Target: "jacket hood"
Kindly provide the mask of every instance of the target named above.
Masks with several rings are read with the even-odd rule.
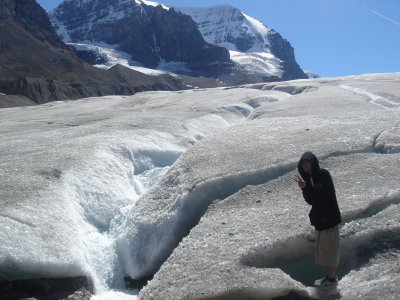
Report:
[[[307,161],[311,163],[312,167],[312,172],[313,176],[314,176],[320,172],[320,168],[318,159],[317,159],[316,155],[311,152],[308,151],[303,154],[298,164],[298,171],[299,173],[303,179],[304,180],[308,180],[310,179],[310,175],[303,170],[301,166],[301,165],[303,161]]]

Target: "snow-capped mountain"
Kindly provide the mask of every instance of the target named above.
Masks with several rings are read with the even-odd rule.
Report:
[[[160,63],[173,61],[186,63],[190,69],[208,72],[220,69],[225,64],[230,63],[229,53],[225,48],[209,44],[205,42],[195,23],[189,16],[176,12],[175,10],[151,1],[113,0],[65,0],[51,14],[52,23],[60,36],[67,42],[104,43],[117,46],[118,50],[128,53],[133,59],[146,67],[153,68],[157,67]]]
[[[270,52],[271,47],[268,38],[273,31],[257,20],[246,15],[236,8],[229,5],[219,5],[211,7],[180,7],[176,9],[183,13],[191,16],[198,25],[200,31],[207,42],[214,44],[223,46],[229,50],[233,51],[248,52]]]
[[[238,9],[230,5],[218,5],[211,7],[185,7],[177,8],[178,11],[191,16],[196,23],[205,40],[209,43],[221,46],[226,48],[230,51],[231,59],[243,67],[249,72],[274,76],[287,79],[298,78],[306,78],[305,74],[300,68],[295,60],[294,51],[289,42],[282,38],[280,34],[257,20],[245,14]]]
[[[89,58],[92,64],[97,64],[101,67],[108,67],[116,62],[133,68],[140,66],[176,71],[181,74],[191,70],[206,71],[208,75],[217,76],[227,83],[244,83],[254,81],[307,78],[296,62],[292,46],[276,32],[255,19],[243,13],[238,9],[229,5],[221,5],[208,8],[173,8],[153,1],[133,0],[65,0],[51,14],[51,20],[60,37],[66,42],[78,47],[82,51],[96,52],[96,55],[83,53],[85,59]],[[101,49],[104,45],[106,50]]]

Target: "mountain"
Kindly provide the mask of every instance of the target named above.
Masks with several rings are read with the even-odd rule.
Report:
[[[169,75],[151,76],[119,66],[115,66],[109,70],[104,70],[93,67],[80,59],[76,54],[74,49],[61,41],[54,30],[46,12],[33,0],[0,0],[0,94],[0,107],[4,107],[16,105],[22,105],[67,99],[76,99],[85,97],[115,94],[132,94],[138,91],[160,89],[177,89],[185,88],[181,81]],[[12,95],[23,95],[16,98]]]
[[[283,79],[288,79],[307,78],[303,71],[296,62],[293,48],[279,33],[274,30],[269,28],[259,21],[245,14],[238,9],[230,5],[219,5],[211,7],[187,7],[175,8],[179,11],[185,14],[190,15],[197,24],[200,31],[207,42],[227,48],[231,54],[231,59],[241,66],[249,72],[274,76]]]
[[[66,0],[59,5],[50,15],[55,28],[65,42],[75,42],[88,41],[93,43],[102,42],[112,45],[117,45],[118,49],[131,55],[134,60],[142,63],[145,67],[154,68],[164,61],[176,61],[186,63],[191,70],[215,73],[225,66],[230,64],[229,53],[225,48],[216,46],[205,42],[201,34],[197,29],[197,25],[189,16],[181,14],[173,9],[147,1],[117,0]]]
[[[293,47],[275,31],[243,13],[238,9],[228,5],[223,5],[206,8],[176,8],[149,1],[113,0],[102,1],[96,0],[67,0],[62,3],[50,14],[52,22],[59,36],[66,42],[79,49],[88,61],[99,66],[109,66],[111,61],[119,61],[118,57],[124,56],[124,64],[133,68],[140,65],[150,68],[164,69],[182,74],[198,75],[199,71],[208,76],[216,77],[226,84],[236,84],[287,79],[308,78],[295,61]]]

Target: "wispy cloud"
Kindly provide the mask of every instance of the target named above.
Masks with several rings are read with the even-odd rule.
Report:
[[[380,13],[365,6],[364,5],[364,9],[365,9],[372,13],[373,14],[374,14],[394,24],[400,27],[400,23]]]

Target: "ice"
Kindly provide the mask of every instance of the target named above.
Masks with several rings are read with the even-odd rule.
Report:
[[[122,234],[118,243],[120,249],[134,249],[123,253],[127,273],[134,277],[141,277],[157,270],[157,263],[164,260],[174,250],[170,258],[157,274],[161,278],[174,278],[173,269],[178,269],[180,274],[186,269],[188,274],[204,268],[211,274],[218,273],[218,267],[213,271],[204,266],[215,265],[234,254],[224,252],[225,248],[240,249],[247,245],[245,231],[255,241],[263,240],[262,236],[254,238],[254,227],[259,225],[252,220],[261,220],[261,216],[256,217],[241,211],[236,219],[228,223],[238,224],[234,231],[215,232],[216,226],[225,215],[233,215],[225,207],[218,209],[221,213],[206,225],[197,238],[196,231],[208,216],[207,213],[196,227],[199,219],[207,207],[214,201],[228,197],[249,184],[261,184],[295,169],[300,154],[307,148],[317,152],[321,159],[345,157],[352,154],[377,152],[376,139],[388,128],[398,121],[396,109],[390,112],[370,104],[362,105],[362,98],[352,97],[344,91],[343,97],[337,96],[341,93],[336,81],[326,86],[319,85],[317,80],[312,88],[308,88],[299,93],[294,93],[292,98],[283,102],[271,103],[259,109],[270,111],[251,122],[230,127],[220,133],[207,137],[183,155],[160,182],[152,188],[128,215],[129,230]],[[378,168],[371,170],[372,162],[380,162],[377,157],[371,156],[366,162],[364,156],[356,174],[352,173],[346,168],[345,180],[351,184],[353,195],[357,195],[362,203],[345,202],[343,210],[347,220],[352,216],[361,216],[377,203],[396,201],[387,196],[387,192],[398,180],[394,167],[381,175],[387,183],[379,183],[379,195],[372,194],[367,198],[362,184],[356,186],[347,178],[359,178],[367,171],[368,177],[377,172]],[[219,279],[211,276],[209,283],[204,283],[204,274],[199,274],[199,281],[195,280],[193,274],[178,291],[171,292],[171,299],[192,296],[187,290],[194,294],[209,285],[220,286],[211,282]],[[304,239],[309,234],[299,229],[299,224],[308,225],[307,210],[304,208],[304,219],[294,223],[290,220],[288,228],[296,238]],[[274,210],[267,215],[271,219],[288,215],[300,209],[275,204],[282,214]],[[275,227],[283,221],[278,219],[270,223],[263,224],[262,228],[269,228],[274,236],[278,231],[282,239],[283,228]],[[399,158],[388,156],[381,163],[387,170],[387,165]],[[147,289],[154,293],[157,289],[157,283],[151,289],[152,283],[143,290],[143,298],[147,297]],[[185,244],[186,238],[175,249],[179,242],[177,235],[184,236],[190,232],[188,239],[194,238]],[[229,245],[223,236],[230,236],[238,240],[238,244]],[[305,81],[291,82],[292,88],[287,90],[294,90],[304,85]],[[287,192],[280,190],[276,193],[280,196],[276,203],[285,203],[281,197],[287,196]],[[222,253],[215,260],[204,252],[209,250],[211,254]],[[254,203],[261,197],[256,194],[248,199]],[[300,242],[294,242],[291,253],[297,253],[294,249],[300,246]],[[176,262],[174,254],[180,253],[182,261]],[[233,288],[241,284],[231,278]],[[366,209],[357,214],[358,205]],[[195,251],[190,252],[187,247],[197,247]],[[286,111],[276,110],[283,106],[287,107]],[[240,194],[234,204],[239,205]],[[211,248],[213,235],[216,242]],[[344,108],[357,107],[357,111]],[[203,243],[208,246],[206,250],[201,247]],[[249,227],[244,224],[245,220],[250,223]],[[225,245],[223,250],[219,248],[221,244]],[[188,258],[197,257],[189,262]],[[296,227],[301,231],[292,231]],[[140,251],[144,246],[147,251]],[[266,255],[271,256],[270,252],[266,251]],[[287,176],[286,181],[292,182]],[[222,292],[214,291],[209,294]],[[206,263],[209,258],[212,262]],[[196,284],[200,290],[196,290]],[[149,237],[151,231],[153,236]]]
[[[374,258],[371,262],[369,266],[365,267],[358,271],[351,273],[342,280],[342,289],[343,298],[348,299],[367,299],[369,300],[381,298],[383,294],[385,299],[397,299],[399,294],[398,288],[398,284],[400,280],[400,267],[399,263],[400,259],[400,252],[398,249],[397,251],[389,252],[384,256]]]
[[[376,148],[383,153],[399,153],[400,151],[400,127],[398,122],[394,127],[381,133],[381,135],[377,138],[376,143]]]
[[[345,223],[341,229],[341,235],[349,253],[359,253],[365,248],[368,254],[351,261],[356,266],[343,275],[340,285],[341,296],[353,295],[366,284],[372,288],[379,285],[368,279],[369,274],[377,274],[388,287],[388,298],[400,291],[389,277],[396,269],[384,273],[387,264],[398,260],[397,243],[388,243],[386,238],[398,234],[399,178],[397,167],[399,163],[399,107],[383,107],[366,100],[368,95],[341,88],[344,84],[396,102],[399,97],[399,74],[380,74],[341,78],[326,78],[249,85],[238,87],[168,92],[145,92],[130,96],[112,96],[50,103],[38,106],[0,109],[0,203],[1,207],[0,224],[4,230],[0,234],[0,276],[7,279],[48,277],[87,276],[94,284],[97,299],[119,299],[136,296],[125,290],[124,275],[136,279],[155,274],[154,278],[140,293],[140,299],[174,299],[207,297],[217,299],[251,296],[271,298],[292,295],[309,295],[304,278],[295,278],[285,266],[312,253],[313,236],[307,216],[309,209],[292,180],[300,155],[307,150],[313,150],[333,176]],[[362,279],[355,292],[351,290],[351,283],[358,274]],[[388,248],[380,249],[373,240],[385,242]]]
[[[119,224],[116,215],[134,205],[139,198],[168,171],[169,167],[189,148],[203,137],[245,120],[244,116],[232,115],[225,112],[217,115],[216,110],[231,103],[240,103],[250,98],[258,97],[266,93],[253,89],[240,89],[234,91],[218,89],[200,91],[164,92],[141,93],[131,97],[112,96],[71,101],[62,101],[26,108],[0,109],[1,158],[0,162],[1,208],[0,224],[4,229],[0,234],[0,261],[1,277],[9,279],[50,277],[87,276],[94,282],[96,293],[105,293],[111,288],[120,289],[123,285],[122,263],[116,252],[114,235],[119,229],[112,228],[111,224]]]
[[[146,300],[150,294],[157,299],[161,294],[157,293],[159,286],[165,286],[164,278],[174,285],[174,289],[163,295],[164,299],[172,299],[190,297],[197,298],[203,293],[210,295],[220,295],[247,285],[256,288],[259,282],[263,282],[264,286],[279,287],[274,278],[269,278],[279,265],[287,265],[308,255],[312,257],[313,247],[311,242],[313,238],[307,215],[309,208],[302,198],[291,178],[294,175],[292,171],[285,175],[261,185],[247,187],[223,201],[212,204],[197,226],[182,241],[156,275],[154,280],[141,292],[141,297]],[[330,170],[337,186],[339,204],[345,215],[353,202],[353,191],[349,188],[355,184],[349,179],[358,171],[357,165],[372,164],[371,170],[358,175],[363,181],[363,194],[368,193],[367,186],[375,185],[375,196],[364,199],[363,207],[367,207],[372,202],[387,196],[387,190],[392,188],[399,179],[397,174],[392,178],[400,157],[389,157],[373,154],[356,154],[330,158],[322,161],[322,165]],[[379,213],[371,218],[347,220],[346,226],[341,229],[345,249],[343,253],[350,257],[358,248],[365,249],[371,240],[379,240],[391,230],[398,230],[398,204],[383,213]],[[312,259],[301,270],[299,281],[305,281],[309,273],[314,274],[311,283],[315,280],[319,270],[311,270],[314,266]],[[276,297],[285,295],[291,290],[299,292],[309,292],[306,288],[298,286],[284,291],[277,289],[264,294],[264,297]],[[283,274],[278,276],[284,286],[289,287],[291,282]],[[398,193],[392,201],[399,204],[400,197]],[[397,161],[389,168],[385,161],[393,161]],[[391,173],[386,177],[379,179],[388,169]],[[356,170],[350,171],[352,165],[356,165]],[[251,293],[243,292],[242,296],[249,296]],[[350,167],[342,171],[342,166]]]
[[[341,85],[340,87],[344,89],[349,90],[357,94],[364,95],[368,97],[371,102],[377,105],[379,105],[385,108],[395,107],[400,105],[399,103],[390,100],[381,96],[376,95],[359,88],[354,87],[346,85]]]
[[[139,299],[137,297],[136,291],[134,292],[127,290],[123,290],[125,291],[109,291],[96,295],[91,298],[91,300],[135,300]]]

